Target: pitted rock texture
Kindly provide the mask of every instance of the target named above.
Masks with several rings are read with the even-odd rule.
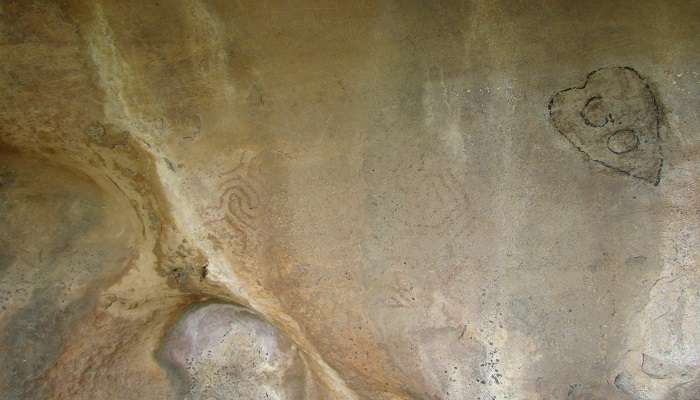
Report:
[[[633,0],[437,0],[433,1],[5,0],[0,7],[0,399],[15,400],[266,399],[405,400],[697,400],[700,389],[700,187],[700,4],[693,1]]]
[[[190,308],[169,333],[160,350],[162,359],[181,380],[183,398],[196,400],[203,399],[275,399],[284,400],[320,398],[313,384],[306,375],[305,365],[293,343],[269,324],[242,308],[223,304],[206,304]]]

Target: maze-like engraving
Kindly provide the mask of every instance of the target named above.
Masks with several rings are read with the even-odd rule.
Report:
[[[255,246],[255,237],[260,205],[259,189],[256,178],[256,163],[252,153],[243,151],[240,155],[236,165],[231,169],[220,174],[221,182],[216,186],[220,193],[216,204],[206,209],[205,212],[209,217],[205,225],[214,229],[219,237],[225,241],[232,252],[238,256],[243,256],[249,253]]]
[[[657,185],[660,181],[663,162],[659,129],[661,112],[656,98],[648,83],[638,72],[629,67],[614,67],[599,69],[590,73],[582,86],[569,88],[556,93],[551,99],[549,105],[550,120],[560,133],[577,149],[588,156],[591,160],[620,173]]]
[[[397,179],[396,197],[393,201],[394,214],[398,221],[409,227],[426,230],[444,230],[458,222],[466,211],[468,206],[468,199],[461,182],[454,173],[448,170],[436,171],[425,171],[420,168],[412,167],[402,172]]]

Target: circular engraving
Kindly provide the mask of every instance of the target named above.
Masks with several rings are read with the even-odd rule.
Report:
[[[608,113],[601,96],[596,96],[589,99],[588,100],[581,112],[581,116],[586,124],[593,127],[603,127],[613,118]]]
[[[629,152],[637,148],[639,142],[639,138],[635,131],[630,129],[623,129],[617,131],[608,137],[607,146],[609,150],[616,154],[621,154]]]

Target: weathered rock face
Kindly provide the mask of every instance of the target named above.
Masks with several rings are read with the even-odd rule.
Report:
[[[172,368],[176,378],[182,381],[181,395],[185,398],[199,399],[220,398],[281,399],[314,399],[319,398],[313,383],[308,381],[302,359],[292,343],[272,326],[247,311],[232,305],[207,304],[192,308],[168,335],[161,350],[161,356],[166,364]]]
[[[0,289],[2,293],[3,323],[0,358],[4,373],[0,375],[0,387],[5,398],[39,397],[43,377],[60,356],[62,344],[75,334],[75,328],[95,304],[95,292],[106,287],[124,271],[135,229],[128,206],[119,205],[115,199],[110,199],[85,177],[70,173],[49,163],[29,159],[13,154],[3,153],[3,181],[0,187],[0,220],[3,228],[0,236],[3,246]]]
[[[696,400],[700,394],[699,172],[700,168],[700,4],[690,1],[498,1],[268,2],[199,0],[161,1],[0,1],[0,354],[0,399],[380,399]]]

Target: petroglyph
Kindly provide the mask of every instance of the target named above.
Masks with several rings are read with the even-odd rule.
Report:
[[[209,226],[216,230],[219,238],[225,239],[234,254],[240,256],[247,254],[255,245],[255,234],[260,204],[259,189],[256,177],[256,165],[253,152],[242,151],[234,167],[220,174],[221,181],[218,185],[219,195],[215,205],[204,210],[210,217],[205,225]]]
[[[663,161],[659,131],[660,117],[660,109],[657,100],[645,79],[636,71],[629,67],[614,67],[599,69],[590,73],[582,86],[565,89],[554,95],[549,104],[550,121],[572,145],[596,162],[608,168],[657,185],[660,181]]]
[[[421,166],[415,166],[411,165],[399,171],[396,182],[397,186],[395,193],[389,193],[386,199],[395,211],[396,219],[407,227],[443,231],[451,222],[458,221],[460,216],[467,210],[468,198],[459,179],[453,172],[448,170],[440,171],[429,171]]]

